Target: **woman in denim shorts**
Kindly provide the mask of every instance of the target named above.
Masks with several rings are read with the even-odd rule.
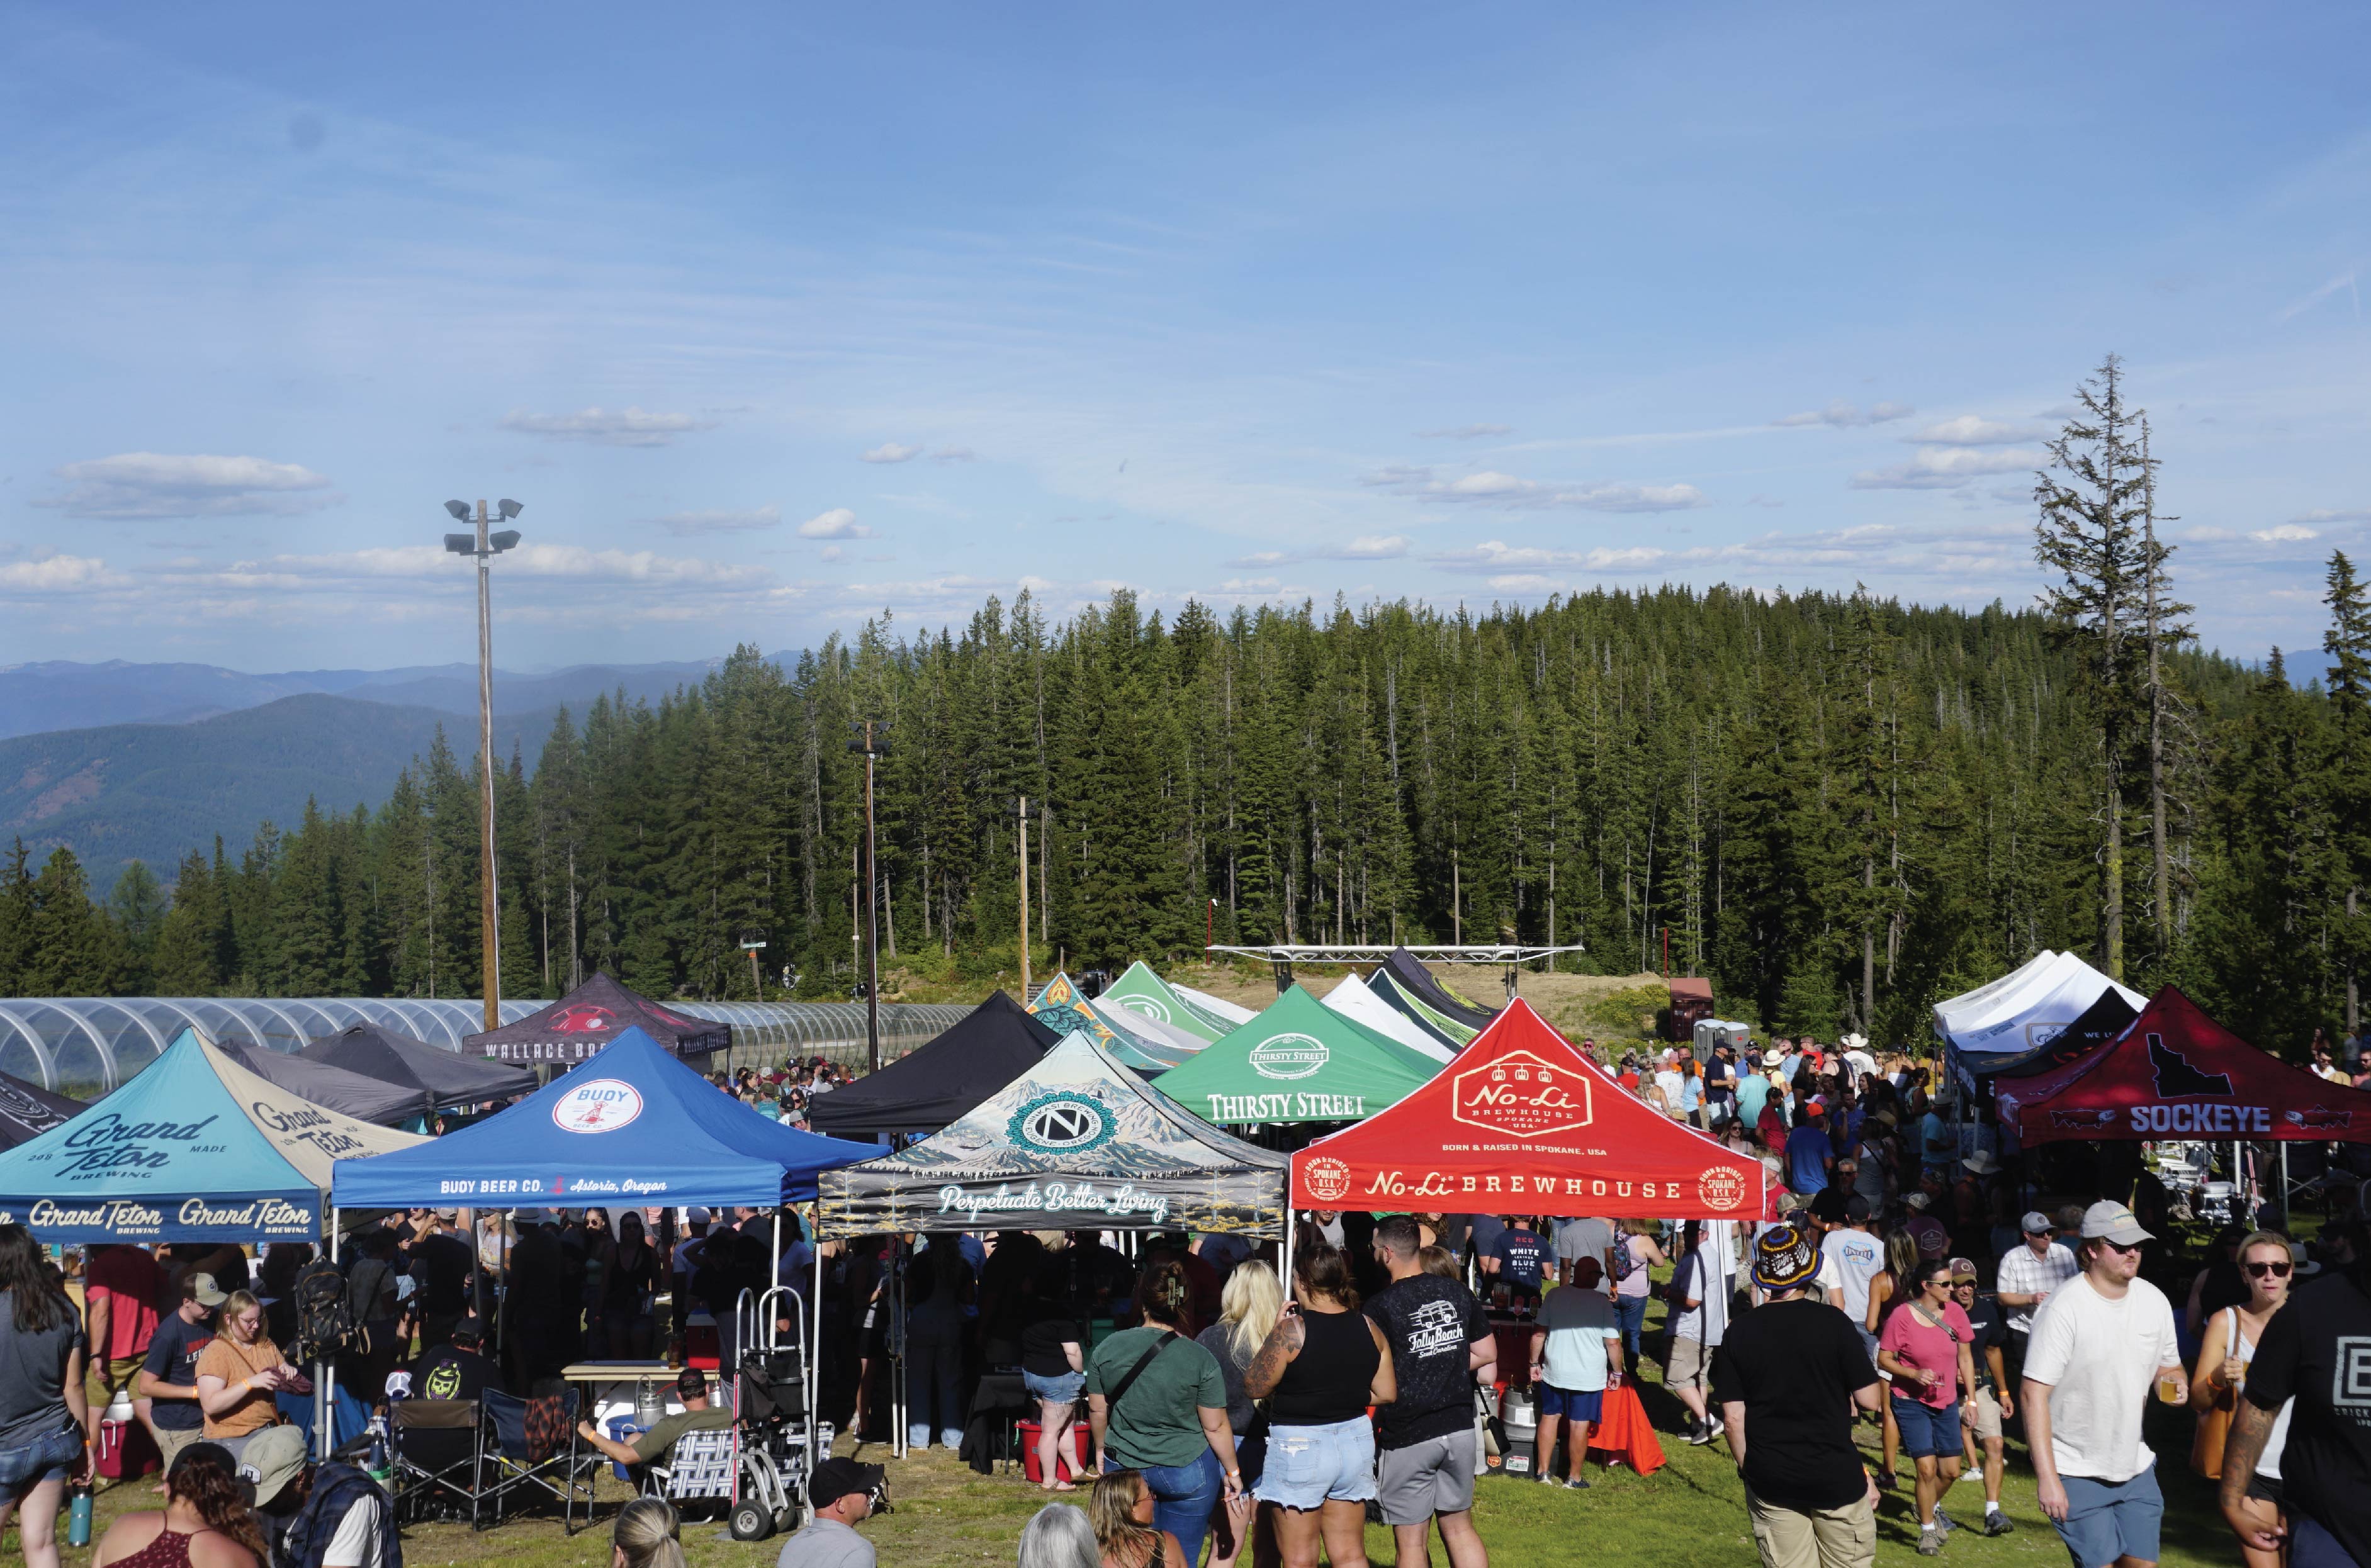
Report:
[[[31,1232],[17,1224],[0,1225],[0,1531],[17,1518],[26,1568],[59,1568],[55,1525],[65,1485],[88,1480],[91,1466],[84,1435],[89,1416],[85,1391],[86,1343],[73,1304],[55,1282]]]
[[[1059,1438],[1072,1428],[1072,1413],[1083,1395],[1086,1335],[1051,1275],[1042,1275],[1034,1282],[1028,1320],[1022,1336],[1024,1382],[1027,1389],[1040,1403],[1041,1425],[1037,1447],[1042,1491],[1069,1492],[1078,1490],[1070,1481],[1059,1479],[1063,1458],[1074,1474],[1086,1472],[1085,1454],[1076,1449],[1065,1456],[1060,1453]]]
[[[1341,1563],[1363,1559],[1366,1504],[1377,1498],[1374,1436],[1367,1410],[1397,1398],[1394,1363],[1381,1330],[1360,1312],[1347,1258],[1335,1248],[1315,1242],[1296,1251],[1292,1281],[1293,1297],[1245,1375],[1245,1390],[1255,1399],[1269,1400],[1269,1426],[1265,1468],[1255,1493],[1266,1510],[1273,1505],[1278,1543],[1286,1564],[1315,1564],[1322,1535],[1329,1560]]]

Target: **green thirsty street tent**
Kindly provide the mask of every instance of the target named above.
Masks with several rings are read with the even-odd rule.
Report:
[[[1328,1009],[1304,987],[1297,984],[1265,1011],[1157,1080],[1156,1089],[1215,1124],[1358,1121],[1394,1104],[1431,1078],[1441,1065]]]
[[[1208,1043],[1218,1040],[1235,1026],[1207,1015],[1139,959],[1095,999],[1098,1007],[1115,1007],[1192,1035]]]

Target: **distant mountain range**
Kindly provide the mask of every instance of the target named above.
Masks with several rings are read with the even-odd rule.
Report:
[[[166,881],[183,854],[223,836],[235,853],[265,818],[287,828],[300,820],[308,797],[332,813],[383,803],[403,767],[427,750],[440,723],[456,755],[467,760],[476,750],[477,673],[473,665],[251,674],[203,665],[54,663],[0,668],[0,845],[21,836],[37,862],[61,842],[75,849],[102,897],[127,862],[139,858]],[[632,666],[581,666],[531,676],[496,673],[495,744],[503,757],[521,744],[530,770],[560,706],[579,716],[602,693],[653,701],[706,675],[710,662]]]

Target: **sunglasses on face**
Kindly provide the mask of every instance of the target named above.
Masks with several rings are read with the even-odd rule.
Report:
[[[2099,1240],[2104,1247],[2119,1254],[2134,1254],[2141,1251],[2141,1244],[2126,1244],[2117,1243],[2111,1239],[2103,1238]]]
[[[2292,1273],[2292,1263],[2283,1261],[2251,1262],[2244,1265],[2247,1273],[2252,1276],[2282,1278],[2287,1277]]]

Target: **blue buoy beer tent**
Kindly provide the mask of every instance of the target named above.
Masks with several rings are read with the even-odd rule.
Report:
[[[339,1157],[397,1153],[429,1140],[367,1124],[312,1103],[247,1070],[230,1056],[185,1028],[155,1061],[121,1088],[66,1122],[0,1155],[0,1221],[26,1224],[44,1244],[311,1240],[321,1236],[321,1198]]]
[[[677,1205],[769,1206],[815,1195],[818,1173],[875,1156],[879,1147],[827,1137],[791,1128],[726,1095],[641,1030],[630,1027],[590,1059],[510,1108],[420,1147],[337,1162],[331,1198],[336,1208],[460,1206],[507,1208]]]

